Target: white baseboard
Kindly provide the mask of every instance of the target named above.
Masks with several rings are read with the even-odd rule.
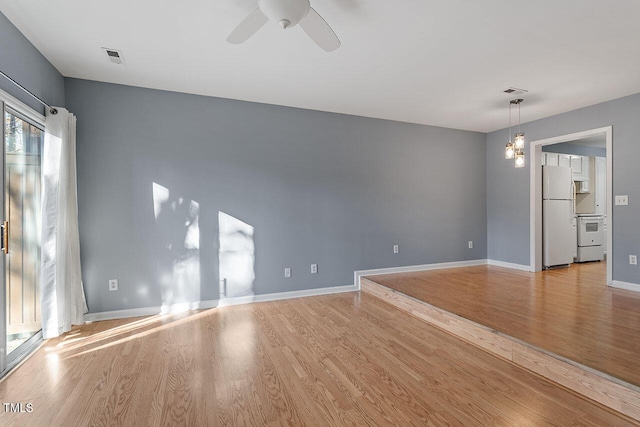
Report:
[[[501,261],[490,259],[488,259],[487,262],[488,265],[496,266],[513,269],[524,271],[531,272],[531,267],[528,265],[517,264],[508,262]]]
[[[107,320],[127,318],[156,315],[161,313],[161,306],[155,307],[147,307],[109,311],[90,313],[85,314],[84,317],[85,322],[90,322]]]
[[[367,276],[424,271],[449,268],[456,268],[483,265],[492,265],[524,271],[530,271],[529,266],[485,259],[478,259],[474,260],[427,264],[354,271],[354,284],[350,285],[295,291],[222,299],[223,300],[209,300],[178,304],[120,310],[91,313],[84,315],[87,322],[117,319],[155,315],[188,311],[193,310],[269,301],[356,291],[360,290],[360,277]],[[640,285],[614,281],[618,286],[612,283],[612,286],[627,289],[640,291]]]
[[[483,265],[487,264],[487,259],[476,259],[478,260],[460,261],[439,263],[418,265],[397,267],[383,268],[377,269],[354,271],[354,285],[360,290],[360,277],[386,274],[401,273],[415,272],[433,270],[437,269],[456,268]]]
[[[186,311],[253,303],[322,295],[338,293],[358,291],[357,287],[353,285],[340,286],[276,293],[222,299],[220,300],[209,300],[187,303],[149,307],[110,311],[91,313],[86,314],[84,317],[87,322],[137,317],[182,312]]]
[[[609,286],[612,287],[631,291],[640,292],[640,284],[633,283],[615,280],[613,280]]]

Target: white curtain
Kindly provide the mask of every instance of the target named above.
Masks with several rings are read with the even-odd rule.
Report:
[[[41,297],[43,334],[44,339],[52,338],[70,330],[72,325],[85,323],[83,314],[88,312],[83,289],[81,275],[77,204],[76,159],[76,117],[63,108],[57,108],[58,113],[54,115],[47,112],[42,164],[43,178],[42,205]]]

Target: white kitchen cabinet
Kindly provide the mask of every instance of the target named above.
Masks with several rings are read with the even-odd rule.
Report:
[[[577,181],[576,184],[576,193],[579,194],[587,194],[591,192],[590,181]]]
[[[574,177],[582,174],[582,156],[571,156],[570,163]]]
[[[554,153],[546,153],[546,165],[551,166],[558,166],[558,154]]]
[[[569,158],[570,166],[572,169],[572,173],[574,181],[589,181],[590,177],[590,157],[586,156],[582,156],[571,155]]]
[[[584,157],[592,164],[587,167],[588,172],[589,170],[591,175],[576,181],[576,212],[580,214],[595,214],[595,193],[593,190],[593,185],[595,181],[594,171],[595,173],[595,157]],[[583,161],[583,173],[585,170],[585,164]]]
[[[568,167],[572,167],[572,174],[574,181],[589,181],[590,169],[589,163],[591,158],[587,156],[583,156],[546,152],[542,152],[542,165],[553,166]]]
[[[571,156],[564,154],[558,154],[558,166],[563,167],[571,167]]]
[[[581,159],[582,165],[581,174],[584,178],[584,180],[589,180],[590,178],[590,164],[591,158],[586,156],[582,156]]]

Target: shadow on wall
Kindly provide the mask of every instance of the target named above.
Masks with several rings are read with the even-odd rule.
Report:
[[[200,250],[200,220],[200,204],[196,201],[188,199],[155,182],[152,187],[156,230],[157,280],[160,289],[162,304],[161,312],[165,313],[197,309],[201,306],[201,285],[202,279],[201,262],[215,262],[215,259],[201,261]],[[230,298],[254,296],[255,268],[254,227],[224,212],[218,212],[218,232],[219,301]],[[215,286],[215,283],[202,283],[206,286]]]

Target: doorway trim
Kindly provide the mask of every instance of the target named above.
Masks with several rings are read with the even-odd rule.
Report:
[[[598,128],[530,142],[531,161],[530,176],[530,268],[532,272],[542,271],[542,169],[541,165],[542,147],[548,145],[573,141],[595,135],[605,134],[606,140],[606,189],[607,193],[606,202],[607,228],[606,238],[607,244],[607,263],[606,267],[607,285],[612,286],[613,245],[612,240],[613,219],[612,215],[613,175],[612,171],[613,157],[612,134],[612,126]]]

